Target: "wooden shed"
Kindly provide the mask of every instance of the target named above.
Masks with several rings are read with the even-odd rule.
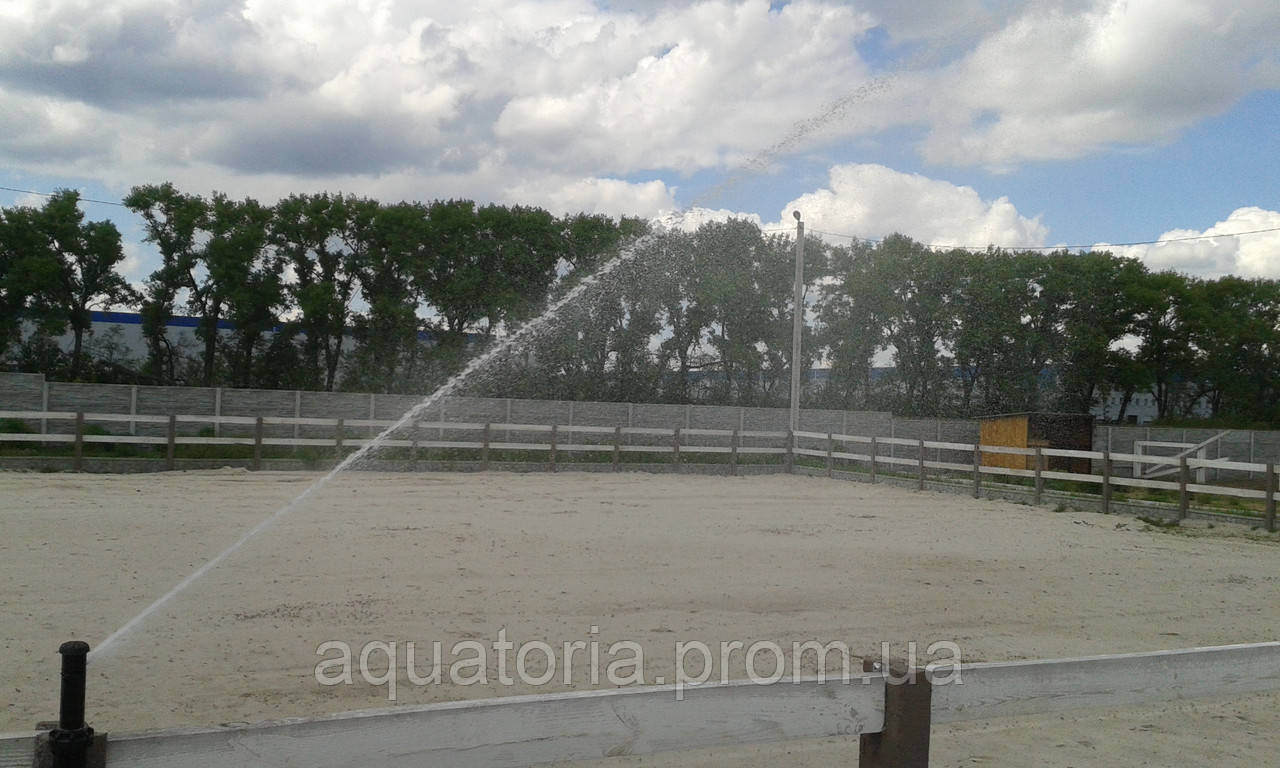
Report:
[[[980,418],[980,443],[984,445],[1026,448],[1053,448],[1089,451],[1093,449],[1094,416],[1090,414],[1077,414],[1026,412],[990,416]],[[1035,469],[1035,457],[1009,454],[984,453],[982,459],[983,465],[1021,469]],[[1091,471],[1090,459],[1050,456],[1046,458],[1045,468],[1060,471],[1087,473]]]

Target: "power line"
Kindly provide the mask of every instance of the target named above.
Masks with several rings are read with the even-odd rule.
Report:
[[[975,246],[948,244],[923,244],[927,248],[948,248],[964,250],[984,250],[989,247],[995,247],[1004,250],[1027,250],[1044,251],[1123,247],[1143,245],[1157,245],[1162,243],[1196,241],[1218,238],[1238,237],[1269,232],[1280,231],[1280,226],[1253,230],[1227,233],[1222,233],[1119,243],[1099,243],[1083,245],[1027,246],[997,246],[991,245]],[[882,242],[884,238],[866,238],[855,235],[815,230],[809,230],[813,233],[874,243]]]
[[[23,189],[14,188],[6,186],[0,186],[0,190],[41,196],[46,197],[51,197],[58,193],[49,193]],[[79,201],[123,207],[127,207],[124,203],[117,201],[109,201],[80,197]]]

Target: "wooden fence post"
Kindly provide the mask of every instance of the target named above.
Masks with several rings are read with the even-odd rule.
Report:
[[[1178,520],[1181,521],[1187,519],[1189,511],[1189,493],[1187,488],[1190,472],[1188,462],[1185,456],[1179,460],[1179,505]]]
[[[890,678],[885,681],[884,726],[880,733],[860,735],[859,768],[928,768],[931,730],[931,684],[924,669],[914,668],[909,670],[900,668],[894,670]]]
[[[84,412],[77,410],[75,418],[75,430],[73,450],[73,468],[75,472],[79,472],[83,471],[84,429]]]
[[[622,426],[615,426],[612,459],[612,467],[615,472],[620,471],[620,464],[622,437]]]
[[[978,499],[981,493],[981,467],[982,453],[980,445],[975,445],[973,453],[973,498]]]
[[[877,480],[877,438],[873,435],[870,440],[870,448],[869,452],[870,462],[870,482],[874,484]]]
[[[734,476],[738,475],[738,460],[740,440],[740,436],[739,429],[732,429],[730,452],[730,474]]]
[[[920,439],[918,445],[918,490],[923,491],[925,488],[926,473],[925,456],[925,449],[924,440]]]
[[[1040,505],[1042,501],[1044,486],[1044,479],[1042,474],[1044,466],[1044,457],[1042,447],[1038,446],[1035,448],[1034,487],[1033,504]]]
[[[252,466],[252,471],[260,471],[262,464],[262,446],[264,428],[262,416],[258,416],[255,421],[254,434],[254,440]]]
[[[419,466],[419,445],[420,421],[414,418],[411,423],[411,459],[413,470],[418,472]]]
[[[483,428],[482,437],[481,467],[482,471],[489,471],[490,467],[490,455],[491,427],[491,423],[485,423]]]
[[[787,473],[794,473],[795,467],[795,446],[796,440],[794,431],[788,428],[787,435],[785,462],[785,468]]]
[[[1265,526],[1267,531],[1272,532],[1277,531],[1276,518],[1276,500],[1277,484],[1276,465],[1269,461],[1266,465],[1266,481],[1265,485],[1267,495],[1265,507]]]
[[[166,470],[173,471],[176,466],[175,456],[176,454],[176,414],[171,413],[168,420],[167,433],[166,458]]]
[[[343,455],[344,423],[344,418],[338,418],[336,423],[335,434],[335,457],[338,461],[342,461]]]
[[[680,450],[681,446],[680,435],[681,429],[677,426],[673,431],[673,463],[675,467],[675,471],[679,474],[681,467],[681,455]]]
[[[550,439],[549,462],[549,471],[554,472],[558,472],[557,463],[557,449],[558,425],[551,425]]]
[[[826,476],[829,478],[833,477],[833,462],[834,442],[833,433],[827,432],[827,439],[826,466]]]
[[[1103,514],[1110,514],[1112,510],[1112,485],[1111,481],[1113,468],[1110,455],[1110,451],[1104,451],[1102,461],[1102,510]]]

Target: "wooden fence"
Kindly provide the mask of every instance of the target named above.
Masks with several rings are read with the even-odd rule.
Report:
[[[860,767],[926,768],[931,725],[1101,707],[1136,706],[1170,700],[1243,695],[1280,689],[1280,642],[1050,660],[983,663],[914,669],[900,678],[883,671],[855,674],[846,679],[781,681],[765,685],[746,681],[685,687],[679,699],[673,686],[636,687],[411,706],[257,724],[113,734],[107,738],[105,765],[137,768],[245,768],[304,765],[313,768],[354,768],[358,766],[448,766],[497,768],[806,739],[859,735]],[[0,766],[32,765],[36,733],[0,735]]]
[[[816,458],[831,476],[839,462],[854,465],[875,483],[881,473],[912,477],[922,490],[930,477],[965,478],[975,498],[981,495],[984,478],[995,477],[1030,483],[1033,503],[1041,504],[1047,479],[1097,485],[1103,512],[1110,512],[1116,488],[1145,488],[1177,493],[1177,520],[1188,517],[1192,493],[1263,501],[1261,523],[1270,531],[1276,531],[1277,465],[1181,456],[1174,481],[1116,475],[1117,462],[1136,466],[1168,464],[1169,457],[1101,451],[993,446],[928,440],[829,433],[635,427],[422,421],[400,426],[384,439],[372,436],[399,423],[393,420],[189,415],[87,414],[82,412],[0,411],[0,420],[72,422],[72,430],[62,433],[0,433],[0,442],[71,443],[74,470],[82,470],[85,444],[165,446],[165,468],[175,469],[177,446],[252,446],[252,468],[261,468],[264,447],[309,447],[333,449],[336,457],[378,439],[381,446],[408,450],[415,458],[422,449],[458,449],[476,452],[482,468],[488,469],[494,451],[545,452],[548,469],[557,470],[564,454],[608,455],[614,470],[621,468],[623,454],[663,455],[678,468],[689,455],[719,454],[735,474],[742,456],[771,457],[793,470],[797,457]],[[1192,470],[1217,469],[1261,474],[1263,488],[1192,483]],[[92,434],[85,431],[87,423],[128,423],[130,433],[140,424],[164,427],[164,435]],[[1046,469],[1049,456],[1089,459],[1098,472],[1080,473]],[[985,465],[982,460],[984,452],[1030,457],[1032,469]],[[242,429],[243,434],[214,436],[180,434],[179,426],[210,425]],[[267,434],[284,428],[291,435]]]

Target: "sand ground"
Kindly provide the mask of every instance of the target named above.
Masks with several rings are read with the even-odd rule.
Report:
[[[513,641],[634,640],[644,648],[647,677],[671,676],[676,641],[839,641],[875,657],[883,641],[904,652],[908,642],[955,641],[968,661],[1055,657],[1273,640],[1280,636],[1280,540],[1237,529],[1154,532],[1135,520],[813,478],[559,474],[347,474],[215,569],[90,666],[89,720],[99,729],[117,731],[303,716],[387,705],[385,685],[319,686],[313,678],[319,644],[336,639],[357,648],[368,641],[491,641],[501,627]],[[0,473],[0,731],[24,730],[56,714],[57,645],[70,637],[97,643],[199,565],[313,482],[318,474],[226,471],[119,476]],[[934,729],[935,765],[1121,766],[1176,765],[1255,766],[1273,764],[1280,751],[1280,695],[983,722]],[[824,765],[856,763],[857,739],[836,739],[748,749],[605,761],[602,765]],[[401,677],[397,702],[412,703],[535,692],[525,685],[414,686]],[[586,686],[585,668],[569,687],[557,679],[539,692]]]

